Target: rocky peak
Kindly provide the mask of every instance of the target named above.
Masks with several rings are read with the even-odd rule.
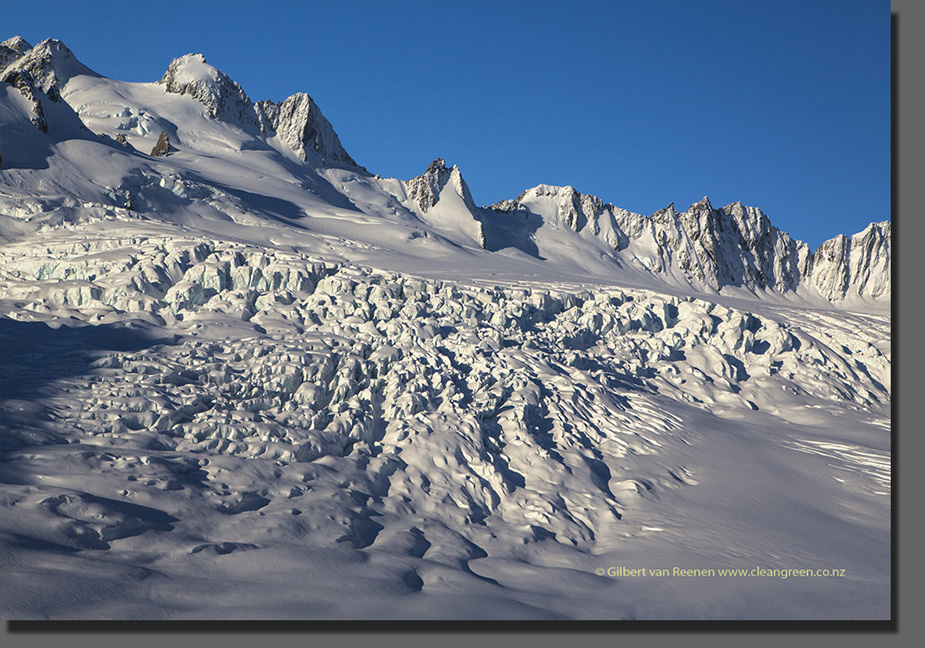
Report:
[[[21,37],[15,36],[0,43],[0,73],[11,63],[25,54],[29,50],[33,47]]]
[[[674,202],[671,202],[668,207],[658,210],[651,215],[650,220],[656,224],[667,225],[676,222],[679,215],[674,206]]]
[[[701,200],[696,203],[692,204],[688,209],[688,211],[695,212],[709,212],[714,210],[710,202],[708,197],[705,195]]]
[[[166,131],[161,131],[158,139],[150,154],[152,157],[166,157],[172,150],[170,145],[169,138]]]
[[[84,75],[99,76],[81,63],[61,41],[53,39],[42,40],[36,47],[25,49],[28,45],[22,38],[4,41],[8,56],[10,52],[21,51],[21,55],[6,66],[4,76],[14,70],[29,73],[36,87],[46,94],[51,101],[58,101],[62,91],[68,80],[75,76]]]
[[[831,301],[837,301],[852,295],[858,295],[862,297],[886,298],[891,296],[891,222],[885,221],[878,223],[871,223],[865,230],[850,237],[839,235],[822,243],[813,255],[811,283],[822,295]]]
[[[430,208],[436,205],[445,186],[449,184],[462,199],[468,208],[474,212],[477,208],[474,203],[467,185],[464,180],[458,167],[454,165],[449,169],[443,158],[436,158],[428,167],[424,174],[406,181],[405,184],[409,197],[420,207],[421,211],[426,213]]]
[[[242,124],[257,125],[257,120],[253,104],[240,85],[214,66],[209,65],[202,54],[188,54],[172,61],[158,83],[164,86],[168,93],[191,96],[205,106],[208,116],[217,120],[237,122]]]
[[[768,217],[758,208],[744,205],[737,201],[719,209],[718,213],[730,224],[730,228],[737,232],[748,247],[755,247],[770,236],[774,230]]]
[[[524,211],[524,208],[517,200],[505,199],[488,206],[488,209],[502,213],[511,213],[519,211]]]
[[[277,134],[281,141],[297,154],[300,159],[307,160],[311,157],[319,158],[321,163],[338,162],[356,166],[355,162],[342,146],[338,136],[313,99],[305,93],[298,93],[289,97],[279,104],[271,101],[259,101],[255,107],[257,118],[264,134]]]

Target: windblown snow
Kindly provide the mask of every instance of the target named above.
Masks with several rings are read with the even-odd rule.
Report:
[[[569,188],[540,185],[490,207],[476,207],[459,168],[437,158],[418,179],[383,178],[357,166],[314,101],[307,94],[254,103],[237,83],[196,53],[177,58],[157,83],[122,83],[91,72],[58,40],[31,45],[16,37],[0,45],[0,344],[2,348],[0,532],[5,564],[0,606],[5,618],[460,618],[495,619],[890,618],[890,221],[826,242],[816,251],[772,226],[767,214],[739,203],[715,209],[706,197],[681,214],[671,206],[647,217]],[[679,576],[677,570],[811,570],[814,576]],[[166,155],[149,155],[163,136]],[[628,578],[620,567],[650,571]]]

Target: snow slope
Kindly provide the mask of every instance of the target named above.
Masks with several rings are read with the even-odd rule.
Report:
[[[418,179],[381,178],[356,165],[308,94],[254,104],[240,86],[196,54],[176,59],[158,83],[124,83],[93,74],[56,40],[30,45],[14,38],[0,45],[0,311],[0,449],[0,532],[6,556],[0,606],[5,618],[840,618],[890,617],[890,222],[824,243],[816,252],[773,227],[761,211],[737,203],[715,210],[706,198],[680,214],[671,207],[646,218],[565,187],[538,186],[493,207],[476,207],[459,169],[437,158]],[[677,575],[674,569],[829,569],[814,576]],[[167,156],[149,156],[162,132],[170,142]],[[625,575],[620,566],[669,572]]]

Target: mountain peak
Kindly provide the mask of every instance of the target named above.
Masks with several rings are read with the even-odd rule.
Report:
[[[32,48],[32,47],[23,37],[16,35],[4,41],[0,42],[0,47],[4,47],[9,49],[13,49],[21,52],[21,53]]]
[[[688,211],[712,211],[713,208],[706,194],[701,200],[693,204],[689,207]]]
[[[604,202],[596,196],[589,194],[584,194],[570,185],[560,186],[541,184],[523,192],[516,201],[520,203],[536,199],[552,199],[556,207],[558,219],[571,229],[581,231],[588,222],[595,223],[597,216],[601,214],[604,209]],[[597,229],[596,224],[593,229]]]
[[[72,77],[82,75],[98,76],[95,72],[80,62],[67,46],[58,39],[45,39],[33,48],[25,40],[17,36],[0,43],[0,61],[5,62],[4,73],[14,69],[20,72],[28,72],[37,87],[47,94],[52,101],[57,101],[64,86]]]
[[[476,207],[467,186],[457,165],[447,168],[444,158],[437,158],[429,164],[425,173],[405,182],[409,197],[419,206],[422,212],[426,212],[437,203],[445,186],[449,183],[470,209],[475,211]]]
[[[191,53],[174,59],[169,65],[159,83],[167,85],[169,92],[179,92],[175,87],[191,83],[219,83],[225,75],[220,70],[208,64],[204,56],[200,53]]]
[[[437,158],[429,164],[426,173],[433,173],[440,174],[447,170],[446,163],[444,158]]]
[[[205,106],[209,117],[225,121],[235,121],[242,124],[257,125],[257,120],[253,104],[240,85],[214,66],[208,64],[203,55],[190,53],[173,60],[158,83],[164,86],[167,93],[191,96]]]
[[[12,62],[19,58],[33,47],[20,36],[15,36],[0,43],[0,73]]]
[[[267,133],[275,133],[303,162],[312,156],[321,158],[322,163],[337,162],[358,166],[342,145],[337,134],[312,98],[307,93],[296,93],[278,104],[272,101],[260,101],[254,106],[261,130]]]
[[[674,206],[674,202],[672,202],[665,208],[659,209],[650,216],[650,220],[654,223],[663,225],[666,225],[677,219],[678,215],[679,215]]]

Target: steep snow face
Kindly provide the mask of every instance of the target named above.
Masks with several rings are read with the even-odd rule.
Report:
[[[487,247],[482,225],[479,219],[480,210],[476,207],[468,187],[457,165],[447,168],[444,158],[438,158],[430,164],[424,174],[406,181],[404,185],[410,206],[420,214],[422,220],[449,234],[455,239],[470,244],[474,242],[482,248]]]
[[[891,225],[889,221],[878,223],[871,223],[865,230],[850,237],[840,235],[823,243],[817,250],[813,258],[812,283],[828,299],[835,301],[851,296],[878,298],[889,298],[891,294]]]
[[[239,84],[231,79],[223,72],[208,64],[202,54],[188,54],[172,61],[165,73],[158,83],[164,86],[167,92],[182,95],[189,95],[204,105],[210,118],[227,121],[234,121],[243,125],[257,126],[257,119],[253,104]]]
[[[303,161],[318,161],[324,164],[333,162],[356,166],[355,162],[345,150],[332,126],[309,95],[302,93],[296,93],[278,104],[271,101],[260,101],[256,106],[256,112],[262,128],[268,132],[275,132],[281,141]]]

